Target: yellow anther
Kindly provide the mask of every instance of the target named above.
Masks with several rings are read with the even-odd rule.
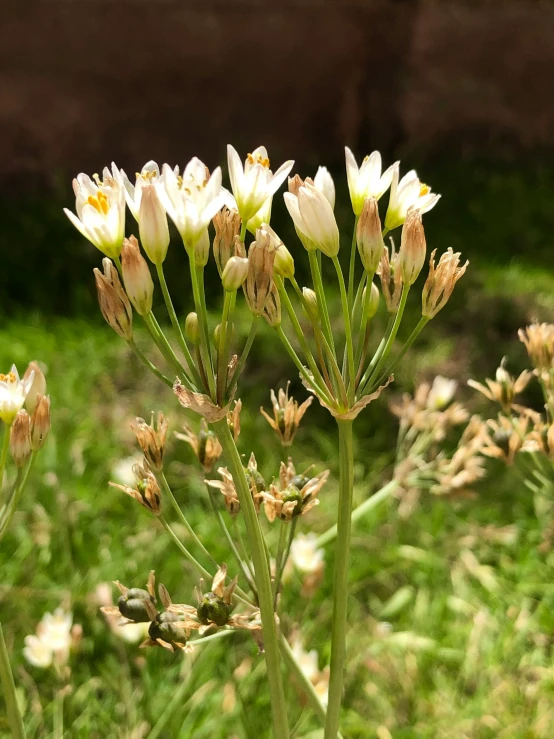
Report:
[[[98,191],[96,196],[92,196],[92,195],[87,198],[87,203],[96,209],[99,214],[107,215],[109,211],[109,207],[108,200],[105,194],[100,191]]]
[[[269,158],[265,157],[265,158],[258,154],[255,158],[251,153],[247,153],[247,159],[251,165],[257,164],[261,164],[265,168],[269,168],[270,164]]]
[[[14,373],[12,372],[7,373],[9,374],[0,374],[0,381],[11,383],[15,383],[16,381],[16,377]]]
[[[420,183],[420,191],[419,196],[421,197],[427,195],[430,191],[430,187],[424,183]]]

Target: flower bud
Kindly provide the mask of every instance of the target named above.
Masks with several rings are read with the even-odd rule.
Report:
[[[150,260],[156,265],[161,265],[166,257],[170,239],[167,216],[155,186],[151,184],[144,184],[142,188],[138,218],[140,239],[145,252]]]
[[[420,212],[414,208],[409,208],[402,230],[401,243],[398,259],[397,269],[400,269],[404,284],[411,285],[415,282],[424,264],[426,255],[426,241]]]
[[[132,236],[124,240],[121,255],[123,277],[127,294],[134,307],[141,316],[145,316],[151,311],[154,286],[148,265],[141,253],[136,238]]]
[[[377,200],[373,197],[369,197],[364,202],[363,208],[358,221],[357,228],[357,244],[361,260],[365,270],[371,275],[375,274],[379,265],[383,251],[384,246],[381,223],[379,216]]]
[[[271,290],[273,280],[275,249],[271,243],[271,236],[263,230],[258,230],[256,239],[249,248],[248,261],[249,262],[245,290],[246,298],[252,312],[256,315],[262,315],[266,300]]]
[[[221,324],[217,324],[214,330],[213,334],[213,338],[214,346],[217,352],[221,351],[220,350],[219,343],[220,343],[221,331]]]
[[[284,278],[293,278],[295,271],[295,266],[293,257],[285,245],[281,243],[276,250],[275,254],[274,267],[276,273]]]
[[[378,310],[380,297],[378,288],[376,284],[372,282],[371,284],[369,300],[368,313],[368,318],[369,320],[374,317]],[[367,285],[363,291],[362,302],[365,303],[367,292]]]
[[[46,391],[46,379],[39,365],[36,361],[32,361],[28,366],[23,378],[25,383],[33,372],[33,378],[31,386],[25,398],[25,407],[29,413],[33,413],[37,403],[37,399],[39,395],[44,395]]]
[[[132,310],[131,305],[121,283],[117,272],[112,261],[105,257],[102,261],[104,273],[95,268],[94,273],[100,309],[105,320],[118,335],[128,341],[132,339]]]
[[[238,212],[225,208],[214,216],[213,221],[215,229],[215,234],[213,242],[213,251],[216,263],[220,276],[222,276],[226,264],[229,259],[235,252],[235,237],[239,236],[241,224],[241,220]]]
[[[17,467],[22,467],[27,461],[31,454],[31,420],[29,414],[24,410],[19,410],[10,428],[10,449],[13,460]]]
[[[194,259],[196,267],[205,267],[209,259],[210,247],[210,243],[208,231],[209,230],[205,229],[196,243],[194,247]]]
[[[224,289],[228,292],[234,292],[242,285],[246,278],[248,271],[249,263],[247,258],[237,256],[233,256],[228,259],[222,274],[222,281]]]
[[[194,312],[190,312],[187,316],[185,322],[185,335],[188,340],[196,347],[199,343],[200,339],[199,328],[198,315]]]
[[[279,292],[274,282],[271,289],[271,290],[266,300],[263,312],[264,317],[271,327],[275,327],[281,324],[281,309]]]
[[[36,406],[31,418],[31,447],[33,451],[37,451],[42,448],[50,430],[50,396],[38,395]]]
[[[308,318],[315,323],[319,323],[319,311],[317,297],[316,293],[311,289],[307,287],[303,287],[302,291],[305,301],[303,305],[304,310]]]

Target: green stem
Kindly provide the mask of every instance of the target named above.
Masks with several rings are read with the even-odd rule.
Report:
[[[197,270],[194,260],[194,250],[188,253],[194,303],[196,312],[199,320],[200,336],[200,351],[204,364],[208,385],[208,390],[213,399],[215,399],[215,386],[211,356],[208,329],[207,312],[205,302],[202,298],[203,292],[203,278],[202,281],[202,290],[200,287]],[[203,276],[203,269],[199,268],[202,272]]]
[[[346,346],[348,370],[349,379],[347,385],[350,404],[353,403],[355,391],[355,380],[356,374],[354,360],[354,353],[350,312],[346,288],[342,271],[338,257],[334,256],[333,260],[339,283],[345,329]]]
[[[0,491],[2,486],[5,468],[9,449],[10,439],[10,431],[11,425],[4,425],[4,433],[0,458]]]
[[[371,300],[371,289],[373,282],[373,277],[366,273],[367,275],[366,288],[365,297],[363,301],[361,322],[360,325],[360,332],[355,359],[355,366],[359,367],[364,351],[364,347],[366,343],[366,330],[369,319],[369,311]]]
[[[242,461],[225,418],[213,424],[227,458],[241,506],[250,543],[261,616],[264,643],[273,722],[273,739],[290,739],[286,706],[282,680],[270,574],[265,553],[264,540],[249,486],[245,474]]]
[[[334,354],[335,350],[334,341],[331,328],[327,304],[321,275],[320,266],[316,255],[313,250],[308,250],[310,266],[314,288],[317,297],[319,310],[322,320],[323,332]]]
[[[128,341],[129,346],[137,357],[154,375],[168,386],[172,387],[173,383],[148,359],[138,347],[135,342],[134,339],[130,339],[129,343]]]
[[[3,516],[0,520],[0,542],[8,529],[14,514],[17,509],[21,494],[25,486],[29,473],[38,452],[32,452],[31,456],[25,467],[19,469],[11,499],[8,504]]]
[[[212,576],[195,558],[182,543],[163,516],[159,516],[158,519],[162,525],[166,530],[176,545],[184,556],[189,561],[202,577],[206,578],[210,583],[212,579]]]
[[[179,361],[152,312],[142,317],[142,318],[153,340],[164,358],[175,374],[182,379],[183,383],[191,390],[194,390],[194,386],[191,383],[186,373],[184,368]]]
[[[355,216],[352,240],[351,245],[351,249],[349,267],[348,294],[348,304],[349,312],[352,312],[354,300],[354,287],[355,265],[355,260],[357,249],[357,227],[359,216]]]
[[[284,551],[285,545],[286,531],[284,522],[280,520],[280,527],[277,551],[275,559],[275,579],[273,584],[274,598],[274,604],[276,604],[277,598],[278,576],[281,569],[281,563]]]
[[[312,709],[322,724],[325,724],[326,716],[326,711],[312,683],[306,676],[298,663],[294,654],[286,638],[281,634],[279,640],[279,645],[285,662],[290,672],[294,674],[304,691],[311,705]],[[340,732],[337,732],[337,739],[342,739]]]
[[[55,698],[53,730],[53,739],[63,739],[64,731],[64,715],[63,711],[64,701],[64,695],[62,690],[58,690],[56,693]]]
[[[289,535],[286,548],[282,557],[278,564],[275,581],[275,600],[276,602],[279,593],[279,589],[284,570],[286,566],[289,557],[292,544],[295,535],[298,519],[299,518],[294,518],[290,524]]]
[[[408,350],[417,338],[430,319],[426,317],[421,317],[417,325],[413,330],[408,339],[402,348],[399,354],[378,379],[375,383],[376,387],[387,378],[389,377],[391,373],[403,358]]]
[[[309,387],[313,387],[317,392],[318,396],[322,397],[326,403],[332,406],[334,405],[334,401],[329,396],[326,390],[323,390],[320,385],[316,382],[314,377],[309,375],[309,374],[294,350],[283,331],[282,327],[280,325],[275,327],[275,329],[284,346],[301,374],[307,382]]]
[[[339,503],[333,591],[333,605],[329,697],[325,726],[324,739],[336,739],[339,728],[339,721],[343,690],[346,652],[346,637],[348,594],[348,572],[351,526],[353,483],[353,420],[338,420],[339,446]]]
[[[383,351],[370,376],[365,386],[371,388],[375,385],[375,379],[379,376],[379,372],[392,348],[395,339],[402,319],[405,308],[410,287],[409,285],[404,284],[400,302],[391,331],[386,341]],[[362,395],[365,391],[366,387],[361,392]]]
[[[363,375],[358,385],[359,388],[363,388],[373,371],[383,352],[388,337],[392,328],[394,321],[394,316],[391,315],[388,322],[382,339],[373,357]]]
[[[230,396],[233,396],[233,390],[236,385],[245,365],[256,335],[260,322],[261,316],[257,315],[253,315],[250,330],[247,339],[236,368],[229,383]]]
[[[175,311],[165,278],[162,264],[157,264],[156,268],[166,307],[172,325],[177,335],[180,347],[183,353],[192,377],[198,388],[201,387],[200,377],[194,363],[194,361],[183,334],[182,329]]]
[[[254,570],[252,566],[251,559],[247,551],[240,528],[238,521],[235,517],[233,520],[233,530],[235,537],[237,548],[241,558],[248,570],[251,574],[251,579],[255,578],[254,577]]]
[[[353,524],[378,507],[385,501],[390,498],[399,486],[398,480],[392,480],[354,509],[351,516],[351,523]],[[337,537],[338,529],[336,524],[318,537],[315,543],[316,548],[322,547],[333,541]]]
[[[224,296],[224,304],[222,314],[221,327],[218,341],[217,352],[217,380],[216,391],[217,403],[221,406],[223,406],[224,399],[227,382],[227,360],[229,347],[228,346],[228,326],[229,316],[236,291],[232,292],[225,291]]]
[[[22,718],[17,701],[15,685],[4,638],[1,625],[0,626],[0,679],[3,689],[3,694],[7,712],[8,721],[12,734],[12,739],[25,739],[26,735]]]

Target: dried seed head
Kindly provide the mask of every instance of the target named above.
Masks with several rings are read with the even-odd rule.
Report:
[[[199,433],[195,434],[193,430],[187,425],[183,425],[184,433],[175,433],[176,438],[184,441],[190,445],[197,457],[205,472],[209,473],[221,455],[222,448],[215,434],[208,427],[206,420],[202,418]]]
[[[199,345],[200,339],[199,326],[198,315],[194,312],[190,312],[187,316],[185,320],[185,335],[188,340],[195,346]]]
[[[249,259],[237,256],[233,256],[228,259],[222,274],[222,282],[224,289],[228,292],[235,292],[243,284],[247,276],[249,267]]]
[[[310,397],[299,406],[298,402],[288,394],[290,383],[287,383],[286,390],[280,389],[277,397],[272,389],[270,395],[272,403],[274,417],[272,418],[268,415],[262,407],[260,411],[269,424],[278,434],[284,447],[290,446],[294,439],[295,434],[302,418],[314,398]]]
[[[35,409],[31,418],[31,447],[33,451],[38,451],[44,444],[50,430],[50,400],[49,396],[42,395],[38,395]]]
[[[31,420],[29,415],[26,410],[19,410],[10,428],[10,452],[15,464],[18,468],[23,466],[29,460],[31,453]]]
[[[33,373],[33,378],[31,386],[25,398],[25,408],[31,415],[36,407],[38,396],[46,394],[46,379],[37,361],[32,361],[28,366],[23,377],[24,382],[28,381],[28,379]]]
[[[426,251],[426,241],[420,212],[412,207],[408,211],[402,230],[401,245],[396,268],[400,270],[403,282],[407,285],[412,285],[416,280],[422,268],[425,261]]]
[[[263,312],[263,316],[271,327],[279,326],[281,322],[281,308],[279,292],[274,282],[273,283],[270,292],[266,300]]]
[[[150,511],[156,515],[160,515],[161,511],[161,491],[154,475],[146,465],[135,464],[133,470],[136,480],[136,486],[135,488],[110,482],[110,486],[121,490],[133,498]]]
[[[540,324],[531,324],[524,329],[520,329],[518,333],[519,338],[524,344],[534,368],[536,369],[540,376],[551,371],[554,367],[554,324],[542,323]]]
[[[464,265],[460,267],[460,253],[454,253],[450,247],[440,258],[435,268],[435,259],[436,249],[432,252],[429,264],[429,274],[425,283],[422,295],[422,316],[432,319],[444,306],[448,301],[454,289],[456,282],[463,276],[469,263],[467,260]]]
[[[141,253],[136,237],[132,236],[128,239],[124,239],[121,255],[123,278],[128,297],[136,310],[141,316],[147,315],[151,311],[154,286],[148,265]]]
[[[388,313],[396,313],[399,305],[402,292],[402,276],[401,272],[397,267],[397,255],[393,250],[391,259],[389,261],[389,251],[387,246],[383,250],[381,261],[378,269],[378,273],[381,281],[382,291],[387,307]]]
[[[373,275],[377,271],[382,255],[384,247],[381,222],[379,216],[378,204],[376,198],[370,197],[365,200],[357,225],[357,243],[360,256],[364,268],[368,274]]]
[[[272,287],[274,269],[275,249],[271,242],[271,236],[265,231],[257,230],[256,239],[250,246],[248,256],[248,271],[245,286],[246,299],[252,312],[256,315],[262,315],[265,304]]]
[[[154,427],[154,414],[152,413],[151,424],[147,424],[145,420],[139,417],[131,425],[146,460],[150,468],[155,472],[160,472],[163,468],[163,458],[168,425],[163,413],[159,412],[156,427]]]
[[[213,251],[218,271],[221,278],[228,260],[235,252],[235,238],[238,238],[241,226],[241,220],[238,212],[225,208],[214,216],[213,222],[215,229],[215,234],[213,242]]]
[[[524,370],[516,379],[508,373],[504,366],[506,359],[505,357],[496,372],[496,377],[495,381],[488,378],[485,380],[486,386],[480,383],[470,379],[467,384],[481,393],[490,400],[499,404],[503,410],[507,412],[511,410],[514,405],[514,398],[526,388],[532,377],[532,372]]]
[[[232,517],[236,517],[240,510],[240,505],[237,492],[234,483],[232,475],[227,468],[220,467],[218,470],[218,474],[222,477],[222,481],[216,480],[205,480],[205,482],[208,486],[219,490],[225,498],[225,503],[227,511]]]
[[[130,302],[122,286],[116,269],[110,259],[104,258],[102,262],[104,273],[95,268],[94,273],[100,309],[104,318],[116,333],[127,341],[132,340],[132,310]]]

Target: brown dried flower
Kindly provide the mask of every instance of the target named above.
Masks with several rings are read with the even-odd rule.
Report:
[[[516,378],[510,375],[506,370],[504,366],[506,359],[505,357],[496,372],[496,377],[495,381],[488,378],[485,380],[486,386],[480,383],[470,379],[467,383],[469,386],[483,394],[487,398],[492,401],[498,403],[505,412],[509,411],[513,408],[519,409],[519,406],[514,406],[514,398],[526,388],[532,377],[532,372],[525,370]]]
[[[290,446],[294,439],[295,434],[298,429],[301,420],[306,411],[314,398],[310,397],[300,405],[293,397],[289,397],[289,392],[290,382],[288,382],[285,390],[279,389],[276,397],[274,390],[271,390],[270,395],[272,403],[274,416],[272,419],[261,406],[260,411],[269,424],[278,434],[284,447]]]
[[[222,478],[222,480],[205,480],[206,485],[218,490],[224,495],[226,508],[229,514],[234,517],[240,512],[240,503],[232,475],[227,468],[221,467],[218,469],[218,473]]]
[[[104,258],[102,262],[104,273],[96,268],[94,270],[98,299],[101,312],[106,321],[116,333],[127,341],[132,340],[132,310],[130,302],[120,281],[116,268],[110,259]]]
[[[435,259],[436,249],[431,254],[429,265],[429,273],[423,289],[422,298],[422,316],[432,319],[447,303],[454,289],[456,282],[463,276],[469,263],[467,260],[460,268],[460,253],[454,253],[450,247],[440,258],[435,268]]]
[[[158,413],[156,428],[154,425],[154,412],[152,415],[150,424],[147,424],[145,420],[139,417],[136,418],[135,422],[131,423],[131,427],[143,452],[145,458],[150,468],[155,472],[160,472],[163,468],[163,460],[168,424],[163,413]]]
[[[195,434],[192,428],[187,424],[183,424],[184,433],[175,432],[176,439],[184,441],[191,446],[205,472],[211,472],[214,465],[222,454],[222,448],[217,437],[213,431],[209,430],[206,420],[202,417],[199,434]]]
[[[155,477],[151,470],[145,465],[135,464],[133,467],[133,472],[137,481],[135,488],[125,485],[109,482],[110,486],[121,490],[133,498],[142,505],[156,515],[160,515],[161,511],[161,492],[159,486]]]

